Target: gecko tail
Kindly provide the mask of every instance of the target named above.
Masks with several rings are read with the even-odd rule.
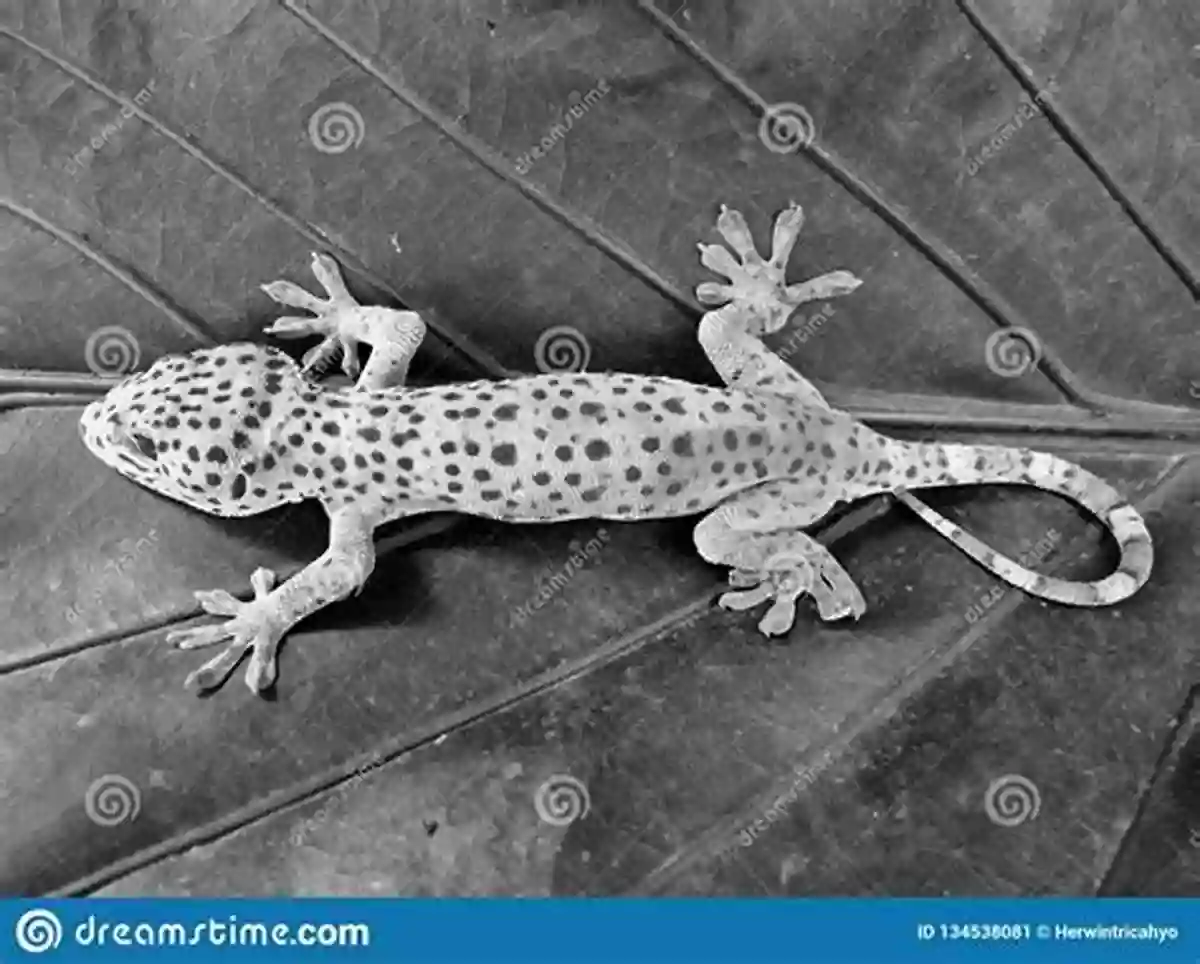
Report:
[[[1141,515],[1116,489],[1094,474],[1069,461],[1047,453],[1025,449],[974,445],[900,442],[905,451],[897,454],[893,464],[906,466],[896,481],[895,496],[946,539],[1005,582],[1036,597],[1062,604],[1085,607],[1110,606],[1128,599],[1148,581],[1153,565],[1153,544]],[[1113,536],[1121,553],[1116,569],[1105,578],[1091,582],[1078,582],[1041,575],[1001,554],[911,496],[905,489],[972,484],[1024,484],[1057,494],[1077,503],[1100,521]]]

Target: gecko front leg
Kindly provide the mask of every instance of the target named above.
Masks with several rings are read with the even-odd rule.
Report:
[[[247,686],[256,693],[271,686],[276,677],[276,652],[284,636],[296,624],[318,610],[359,590],[376,566],[373,539],[374,521],[352,506],[330,511],[330,544],[324,553],[284,584],[274,588],[274,573],[258,568],[251,580],[256,598],[244,603],[222,589],[195,593],[205,612],[230,617],[225,623],[169,632],[167,640],[185,650],[207,646],[231,639],[227,649],[188,676],[185,685],[203,692],[221,685],[248,649],[252,654],[245,678]]]
[[[340,353],[342,360],[342,370],[349,378],[357,378],[356,389],[367,391],[403,387],[411,361],[426,335],[426,326],[417,313],[376,306],[363,306],[349,293],[336,262],[327,255],[313,252],[311,270],[329,297],[321,299],[293,283],[281,280],[262,285],[262,290],[277,303],[313,312],[314,317],[283,316],[266,328],[264,332],[283,338],[295,338],[319,335],[323,340],[303,357],[303,367],[306,372],[322,369]],[[358,346],[364,342],[372,348],[366,367],[359,371]]]

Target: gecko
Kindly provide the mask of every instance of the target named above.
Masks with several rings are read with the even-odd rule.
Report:
[[[829,550],[806,532],[839,504],[889,492],[977,563],[1014,587],[1045,600],[1082,607],[1109,606],[1128,598],[1147,582],[1154,562],[1151,538],[1139,513],[1108,482],[1055,455],[1018,447],[894,440],[829,404],[815,386],[768,348],[762,337],[783,328],[799,304],[848,295],[863,282],[843,269],[789,286],[784,272],[803,223],[803,210],[792,201],[774,220],[770,257],[760,255],[744,215],[722,204],[715,225],[725,244],[699,244],[700,262],[726,282],[703,281],[695,294],[706,310],[698,325],[698,340],[720,379],[720,386],[644,374],[561,372],[420,387],[406,386],[408,367],[427,330],[419,313],[361,304],[351,295],[333,258],[314,252],[310,266],[326,298],[285,280],[260,286],[274,302],[310,313],[279,317],[264,331],[279,338],[319,337],[299,363],[276,347],[246,341],[162,357],[85,407],[78,427],[89,451],[123,476],[161,495],[217,517],[245,517],[303,500],[319,500],[330,520],[325,552],[281,585],[273,572],[260,566],[250,577],[253,598],[242,601],[223,589],[195,592],[201,610],[227,621],[171,631],[166,640],[186,650],[227,642],[222,651],[188,675],[184,685],[201,692],[219,686],[249,652],[245,683],[255,693],[274,684],[278,646],[290,629],[315,611],[359,592],[375,567],[374,531],[385,523],[426,513],[454,512],[520,524],[597,519],[628,522],[702,515],[692,537],[701,558],[731,570],[719,606],[736,612],[771,603],[757,627],[766,636],[783,635],[794,625],[797,600],[808,595],[822,621],[861,617],[866,608],[862,593]],[[1074,582],[1037,574],[992,549],[910,495],[910,489],[977,484],[1025,484],[1071,499],[1106,525],[1121,553],[1114,572],[1095,582]],[[334,388],[312,374],[338,356],[351,385]],[[357,350],[371,348],[364,365]]]

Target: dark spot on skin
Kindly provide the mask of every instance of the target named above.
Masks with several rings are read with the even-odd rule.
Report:
[[[547,399],[548,395],[542,388],[535,388],[531,394],[534,399],[539,401],[543,401]]]
[[[722,474],[725,470],[725,462],[717,460],[712,465],[712,472],[715,474]]]
[[[651,437],[644,439],[641,444],[641,448],[648,453],[655,453],[660,447],[660,439]]]
[[[224,450],[217,446],[212,446],[206,453],[207,460],[215,463],[222,464],[227,461],[227,456]]]
[[[463,417],[467,419],[471,419],[479,417],[481,414],[481,410],[477,407],[469,407],[463,410]]]
[[[726,430],[723,436],[723,441],[727,450],[732,451],[736,451],[738,446],[738,440],[736,432],[732,430]]]
[[[746,463],[739,462],[734,465],[733,469],[736,474],[744,474],[747,467]]]
[[[357,468],[367,468],[368,463],[365,457],[360,454],[355,454],[354,461]]]
[[[373,427],[365,427],[358,430],[358,435],[364,439],[372,443],[380,441],[381,435],[379,430]]]
[[[827,442],[821,445],[820,451],[822,456],[827,459],[831,460],[836,457],[835,449]]]
[[[374,417],[381,417],[386,416],[389,412],[388,406],[374,406],[368,410],[368,414]]]
[[[206,484],[212,487],[220,486],[221,478],[218,474],[208,473],[205,477]]]
[[[602,413],[604,409],[603,405],[593,402],[586,402],[581,404],[580,409],[580,413],[584,415],[596,415]]]
[[[533,474],[532,478],[535,484],[543,486],[550,484],[551,480],[551,476],[545,472],[537,472]]]
[[[638,401],[633,404],[634,410],[641,413],[649,412],[653,407],[648,403],[643,401]]]
[[[712,407],[714,412],[721,414],[725,414],[731,411],[731,409],[729,405],[723,401],[715,401]]]
[[[412,469],[414,464],[412,459],[407,457],[402,457],[397,460],[397,467],[408,472]]]
[[[577,487],[580,483],[582,479],[581,474],[577,473],[567,473],[564,478],[564,483],[572,487]]]
[[[747,437],[747,441],[749,445],[754,446],[762,445],[764,441],[764,435],[760,432],[755,431],[749,433]]]
[[[517,456],[516,446],[511,443],[504,443],[494,447],[491,454],[494,462],[499,465],[508,466],[515,465]]]
[[[518,404],[508,403],[494,409],[493,414],[496,419],[502,421],[512,421],[516,419],[519,408]]]
[[[551,417],[558,420],[568,420],[570,412],[566,408],[559,406],[554,406],[551,410]]]
[[[610,456],[612,453],[611,448],[606,441],[595,439],[588,442],[584,448],[584,452],[588,459],[592,461],[599,461]]]
[[[666,400],[663,404],[663,408],[669,412],[676,415],[682,415],[687,414],[681,399],[676,397]]]
[[[606,487],[597,487],[585,491],[580,495],[583,502],[591,503],[598,501],[606,490]]]
[[[247,480],[244,475],[240,474],[235,478],[231,488],[231,496],[236,499],[242,498],[246,492],[247,484]]]
[[[302,445],[304,440],[302,434],[294,433],[288,436],[288,442],[294,447],[298,447]]]
[[[471,441],[467,441],[464,446],[465,453],[469,456],[475,456],[479,454],[480,450],[478,443]]]
[[[560,445],[555,450],[554,454],[560,461],[569,462],[573,457],[573,450],[571,446],[567,445]]]
[[[662,476],[666,476],[671,475],[672,469],[669,463],[662,463],[658,465],[657,470],[658,474]]]
[[[325,454],[326,448],[322,442],[318,441],[313,441],[312,446],[313,452],[319,455]]]
[[[689,434],[685,434],[676,437],[672,442],[672,450],[676,455],[690,457],[694,455],[693,442],[693,437]]]
[[[678,494],[682,489],[684,485],[680,482],[676,481],[668,484],[666,491],[668,495],[672,496]]]
[[[194,462],[200,462],[200,454],[198,448],[193,445],[188,448],[186,453],[189,459]]]
[[[300,477],[304,477],[307,476],[309,471],[307,467],[303,465],[296,465],[293,469],[294,474]]]
[[[484,490],[480,492],[480,496],[483,501],[495,501],[503,498],[503,494],[499,491],[495,490]]]
[[[905,477],[910,479],[918,477],[919,472],[917,465],[910,465],[905,472]]]
[[[630,467],[626,469],[625,477],[628,482],[636,482],[642,477],[642,473],[640,469],[636,467]]]
[[[489,471],[482,468],[480,468],[475,470],[473,474],[475,479],[479,481],[488,481],[491,479],[491,475]]]

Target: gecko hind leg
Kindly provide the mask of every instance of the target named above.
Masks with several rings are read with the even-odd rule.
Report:
[[[785,285],[786,264],[803,223],[803,211],[793,203],[775,218],[771,257],[766,260],[758,253],[743,215],[722,205],[716,227],[733,252],[719,245],[699,245],[702,265],[730,279],[727,285],[708,281],[697,286],[697,298],[704,304],[725,306],[719,310],[707,313],[702,320],[699,334],[702,347],[727,385],[748,389],[768,390],[796,395],[819,407],[829,407],[818,390],[789,364],[763,344],[760,336],[782,329],[797,306],[808,301],[835,297],[853,292],[862,282],[848,271],[835,271],[797,285]]]
[[[426,334],[426,326],[417,313],[376,306],[363,306],[349,293],[336,262],[327,255],[313,253],[311,270],[329,297],[321,299],[293,283],[281,280],[262,285],[262,290],[278,303],[312,312],[315,317],[283,316],[266,328],[264,332],[283,338],[320,336],[323,340],[303,357],[304,372],[322,371],[340,353],[343,373],[356,380],[355,390],[370,391],[402,387],[406,381],[409,365]],[[366,366],[359,370],[358,346],[365,343],[371,347],[371,353]]]
[[[852,616],[857,620],[866,610],[865,600],[851,578],[830,551],[802,530],[824,516],[834,504],[826,499],[814,499],[811,485],[797,480],[779,480],[739,493],[709,514],[695,527],[694,540],[700,555],[708,561],[733,567],[728,580],[735,591],[724,593],[718,602],[724,609],[745,610],[770,600],[775,600],[759,624],[759,630],[770,637],[788,632],[794,622],[796,601],[806,593],[813,597],[821,620],[830,621]]]

